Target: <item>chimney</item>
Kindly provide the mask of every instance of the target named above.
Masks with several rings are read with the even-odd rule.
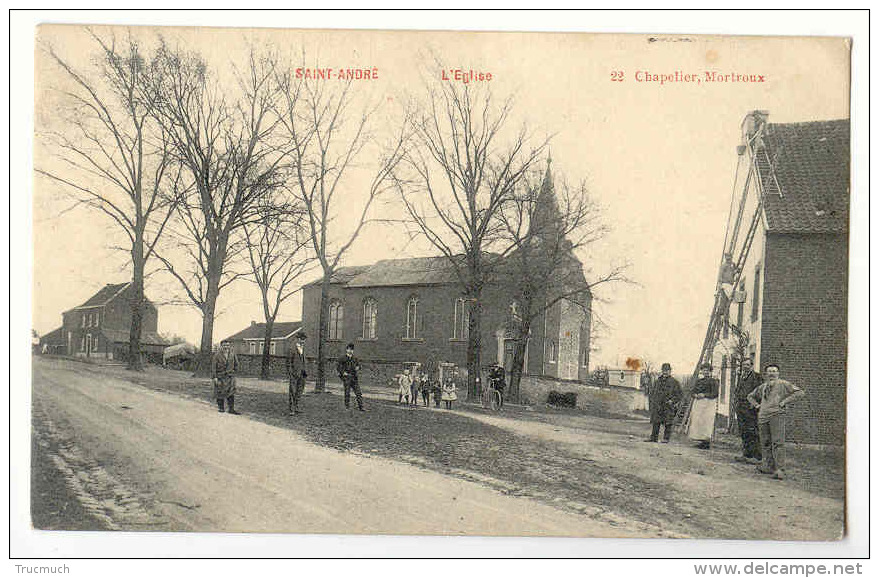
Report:
[[[252,327],[256,326],[256,322],[257,321],[253,320],[251,322],[251,327]]]

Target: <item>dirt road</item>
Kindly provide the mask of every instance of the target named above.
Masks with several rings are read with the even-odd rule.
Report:
[[[610,465],[607,475],[609,479],[633,480],[643,493],[617,504],[617,510],[634,517],[634,509],[647,508],[654,512],[661,526],[699,537],[718,537],[763,540],[836,540],[842,538],[844,525],[844,477],[840,470],[841,463],[834,460],[823,468],[817,452],[801,455],[806,450],[788,449],[796,460],[788,469],[792,477],[783,483],[755,472],[754,466],[736,462],[733,457],[739,453],[737,442],[728,447],[720,444],[709,451],[699,450],[684,439],[668,444],[642,443],[648,427],[643,423],[572,414],[511,419],[503,416],[478,414],[472,416],[490,425],[562,447],[584,460]]]
[[[62,361],[36,361],[33,366],[34,439],[41,453],[50,459],[89,514],[108,529],[182,531],[271,532],[468,535],[478,534],[623,537],[652,535],[643,525],[620,518],[615,525],[557,509],[532,499],[505,495],[482,485],[380,457],[338,451],[310,443],[293,431],[239,416],[220,414],[207,402],[154,391]]]

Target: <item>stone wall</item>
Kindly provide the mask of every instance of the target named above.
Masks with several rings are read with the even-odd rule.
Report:
[[[239,370],[238,375],[247,376],[259,376],[261,371],[262,355],[260,354],[253,355],[249,354],[237,354],[239,362]],[[270,373],[271,377],[280,378],[286,378],[286,356],[270,356]]]
[[[562,394],[572,392],[577,394],[577,408],[583,410],[618,415],[629,415],[638,410],[646,409],[646,396],[640,390],[615,386],[598,387],[581,383],[576,381],[560,380],[548,377],[526,376],[521,380],[520,391],[521,403],[528,405],[541,405],[546,403],[550,391],[556,391]]]
[[[396,376],[402,372],[405,366],[400,361],[374,360],[367,361],[361,359],[361,370],[359,374],[360,385],[371,387],[385,387],[396,391],[397,387]],[[239,366],[238,375],[250,377],[260,376],[262,355],[238,354]],[[270,376],[276,379],[286,379],[286,356],[270,356],[271,363]],[[328,382],[338,382],[338,377],[335,370],[337,360],[334,356],[327,360],[326,367],[326,378]],[[459,399],[465,399],[467,394],[466,389],[466,368],[459,368],[461,382],[458,391]],[[308,379],[313,380],[317,374],[317,364],[315,358],[306,358],[307,365]]]

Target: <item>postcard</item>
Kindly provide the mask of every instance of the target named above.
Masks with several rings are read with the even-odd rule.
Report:
[[[851,132],[850,119],[851,38],[829,37],[223,28],[43,24],[35,30],[31,524],[38,531],[319,535],[618,538],[833,542],[846,537]]]

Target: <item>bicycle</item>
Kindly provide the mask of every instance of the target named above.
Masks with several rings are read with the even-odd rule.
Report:
[[[487,380],[488,386],[482,389],[482,404],[483,408],[488,409],[490,408],[493,411],[500,411],[503,406],[503,398],[502,389],[498,389],[496,386],[496,379],[489,377]],[[488,371],[494,369],[491,365],[482,369]]]
[[[492,383],[487,389],[489,398],[489,402],[490,408],[494,411],[498,411],[502,408],[503,404],[502,394]]]

